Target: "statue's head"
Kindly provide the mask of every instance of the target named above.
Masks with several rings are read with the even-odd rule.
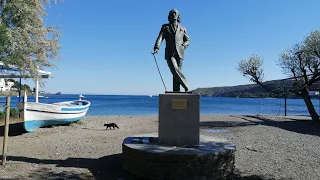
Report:
[[[169,13],[168,17],[168,21],[171,23],[175,20],[180,23],[181,21],[181,19],[179,11],[176,9],[172,9]]]

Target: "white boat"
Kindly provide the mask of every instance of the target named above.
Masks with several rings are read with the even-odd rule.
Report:
[[[20,116],[23,120],[24,125],[24,129],[28,132],[32,131],[39,128],[49,126],[56,125],[60,125],[67,124],[81,120],[86,114],[91,104],[88,100],[78,100],[55,103],[50,104],[34,102],[27,102],[27,96],[25,91],[24,99],[22,103],[17,104],[18,108],[20,111]]]
[[[39,93],[39,83],[37,79],[35,81],[35,102],[27,102],[27,95],[25,90],[24,95],[23,102],[17,104],[20,114],[20,118],[22,118],[25,130],[29,132],[41,127],[49,126],[54,125],[60,125],[78,121],[82,119],[86,114],[91,104],[89,101],[78,99],[80,100],[69,101],[50,104],[42,103],[38,103]],[[0,61],[0,69],[2,69],[0,74],[0,78],[31,78],[31,76],[23,76],[20,74],[15,74],[15,72],[19,72],[20,70],[14,66],[10,65],[8,67],[3,65],[5,64]],[[42,78],[49,78],[52,72],[45,71],[40,69],[36,69],[41,77]]]

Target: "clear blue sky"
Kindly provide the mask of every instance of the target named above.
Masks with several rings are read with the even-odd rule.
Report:
[[[251,0],[240,1],[236,0],[217,0],[189,1],[165,0],[157,1],[153,0],[81,1],[64,0],[64,2],[53,5],[47,9],[49,16],[44,19],[48,25],[59,25],[61,33],[60,43],[62,47],[59,60],[55,63],[59,69],[47,69],[53,73],[53,78],[47,80],[44,90],[54,93],[59,91],[63,93],[104,94],[154,94],[163,93],[164,89],[151,52],[162,24],[167,23],[168,12],[175,7],[180,11],[182,20],[181,24],[185,26],[192,42],[185,53],[185,58],[183,66],[183,71],[188,79],[191,90],[200,87],[227,86],[251,83],[236,70],[238,61],[249,58],[253,54],[257,54],[264,58],[265,80],[277,79],[286,77],[276,63],[281,52],[301,40],[313,30],[320,30],[319,15],[320,0],[267,0],[263,1]],[[168,89],[172,90],[172,76],[164,59],[165,41],[156,57],[165,82]]]

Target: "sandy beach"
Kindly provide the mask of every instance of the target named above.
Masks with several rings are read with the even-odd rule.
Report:
[[[65,126],[59,126],[48,128],[42,128],[30,133],[19,133],[14,125],[10,125],[10,132],[7,162],[6,166],[0,166],[0,179],[95,179],[99,180],[139,179],[124,171],[121,167],[122,140],[128,136],[149,133],[156,133],[158,129],[158,116],[111,116],[95,117],[86,117],[80,122]],[[311,180],[320,179],[320,126],[308,120],[287,118],[269,115],[202,115],[200,133],[209,136],[214,136],[227,139],[235,143],[237,147],[236,154],[236,170],[232,179],[288,179]],[[115,122],[121,129],[106,130],[103,123]],[[3,127],[1,127],[0,147],[2,151],[3,133]],[[208,132],[209,129],[225,130],[218,132]]]

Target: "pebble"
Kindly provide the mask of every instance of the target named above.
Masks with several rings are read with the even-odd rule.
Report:
[[[0,179],[52,179],[71,177],[75,179],[112,179],[116,180],[129,179],[125,171],[121,169],[119,157],[117,155],[122,153],[122,142],[124,138],[132,135],[148,133],[156,133],[158,129],[158,116],[94,116],[83,118],[83,123],[72,126],[58,126],[50,128],[42,128],[35,131],[16,136],[10,136],[11,141],[8,145],[8,159],[6,167],[0,166]],[[237,147],[235,158],[236,170],[248,179],[252,176],[271,177],[275,179],[298,179],[311,180],[320,179],[318,170],[320,169],[319,159],[320,155],[320,132],[309,132],[315,129],[314,124],[307,125],[303,122],[303,130],[298,121],[286,126],[286,119],[272,115],[260,115],[258,119],[253,116],[239,115],[201,115],[201,122],[207,122],[202,124],[200,132],[206,135],[231,140]],[[102,124],[115,122],[121,128],[114,130],[105,130]],[[208,133],[203,130],[210,128],[221,129],[227,129],[227,132]],[[0,137],[1,143],[4,137]]]

